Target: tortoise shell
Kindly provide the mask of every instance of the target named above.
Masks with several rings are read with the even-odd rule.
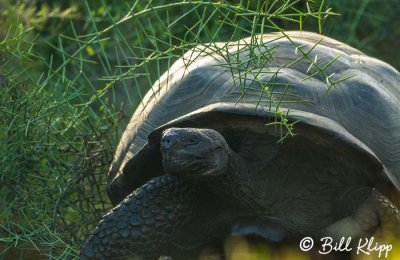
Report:
[[[400,74],[388,64],[370,57],[347,45],[325,36],[314,33],[293,31],[282,33],[273,33],[232,42],[205,44],[190,50],[172,65],[150,89],[133,115],[119,143],[108,175],[109,195],[114,204],[120,201],[129,193],[155,176],[163,174],[161,167],[156,161],[160,161],[157,145],[157,141],[149,142],[152,138],[158,140],[163,129],[174,126],[187,126],[213,128],[223,132],[228,124],[231,131],[245,122],[250,129],[266,125],[277,135],[284,135],[288,133],[287,129],[268,124],[285,120],[289,123],[297,122],[294,126],[294,134],[306,136],[314,143],[328,138],[350,146],[381,165],[385,175],[396,188],[400,189]]]

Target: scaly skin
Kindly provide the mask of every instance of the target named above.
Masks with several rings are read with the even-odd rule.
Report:
[[[282,227],[282,235],[307,235],[318,236],[321,229],[313,226],[323,224],[309,221],[310,215],[315,216],[314,212],[308,210],[310,205],[301,204],[304,200],[285,208],[279,202],[273,209],[271,199],[263,193],[264,189],[273,189],[269,182],[262,183],[261,190],[257,182],[262,180],[261,176],[251,171],[241,157],[231,149],[220,134],[213,130],[199,129],[171,129],[164,133],[161,145],[165,172],[176,176],[165,175],[154,178],[136,190],[104,217],[82,249],[80,259],[111,259],[128,256],[136,256],[142,259],[156,259],[162,255],[179,256],[187,251],[196,250],[206,244],[221,241],[230,233],[237,224],[245,224],[243,228],[235,229],[236,234],[249,234],[246,225],[260,227],[257,234],[269,240],[271,234],[269,231],[263,232],[263,228]],[[349,186],[351,192],[338,199],[338,203],[352,212],[346,212],[345,217],[322,231],[323,235],[329,235],[335,238],[345,236],[360,237],[372,234],[380,224],[394,220],[395,227],[400,225],[400,211],[383,195],[367,187],[356,190]],[[286,178],[299,185],[307,185],[302,181],[309,181],[313,175],[307,175],[307,169],[300,172],[305,179]],[[305,224],[299,222],[297,226],[292,224],[300,217],[306,218]],[[285,189],[285,194],[293,199],[297,199],[298,193],[291,194]],[[318,183],[307,187],[319,191]],[[288,180],[282,188],[294,186]],[[298,190],[299,194],[308,195],[304,190]],[[300,206],[298,211],[291,211],[294,206]],[[270,175],[268,181],[273,181]],[[313,228],[317,230],[313,233]]]
[[[188,220],[190,216],[194,194],[194,188],[186,185],[181,179],[164,175],[153,179],[135,191],[105,216],[97,226],[94,232],[85,243],[80,254],[80,259],[113,259],[128,256],[136,256],[140,259],[156,259],[161,255],[166,255],[172,250],[170,241],[174,239],[174,231],[181,228]]]
[[[361,203],[359,207],[355,209],[353,213],[328,227],[325,231],[324,236],[328,235],[338,240],[342,237],[357,237],[362,238],[371,236],[376,232],[379,227],[389,228],[393,232],[398,235],[400,234],[400,210],[387,198],[375,189],[370,192],[368,197]],[[349,203],[349,201],[343,201],[343,203]]]
[[[391,230],[399,234],[400,220],[400,210],[386,197],[377,191],[373,190],[370,195],[368,199],[363,203],[354,215],[354,219],[355,218],[365,234],[371,234],[375,231],[376,227],[380,224],[384,226],[390,226]]]

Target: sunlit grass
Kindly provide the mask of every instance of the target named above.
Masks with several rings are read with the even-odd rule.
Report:
[[[299,246],[294,243],[281,245],[272,244],[262,240],[250,240],[241,236],[230,237],[225,240],[223,252],[207,249],[203,251],[199,259],[204,260],[219,256],[224,255],[225,259],[232,260],[291,260],[334,259],[342,259],[346,256],[340,253],[340,249],[333,250],[328,254],[322,254],[318,251],[323,251],[322,246],[317,244],[316,240],[312,250],[305,252],[300,250]],[[399,234],[395,235],[392,231],[384,228],[376,233],[372,240],[368,237],[368,241],[373,241],[368,248],[364,237],[359,245],[359,239],[353,238],[349,247],[351,250],[347,256],[351,256],[351,259],[358,260],[388,259],[392,260],[399,259],[400,253]]]

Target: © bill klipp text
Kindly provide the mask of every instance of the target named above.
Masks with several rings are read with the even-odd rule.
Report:
[[[379,258],[382,257],[387,258],[390,252],[393,248],[391,244],[387,244],[379,243],[375,241],[374,237],[364,238],[360,238],[354,242],[351,237],[343,237],[338,240],[334,240],[333,238],[329,237],[323,237],[318,244],[319,249],[318,250],[319,254],[325,255],[334,252],[354,252],[358,255],[362,254],[367,255],[371,255],[376,254]],[[311,250],[314,246],[314,240],[310,237],[304,237],[300,242],[299,246],[302,251],[307,251]]]

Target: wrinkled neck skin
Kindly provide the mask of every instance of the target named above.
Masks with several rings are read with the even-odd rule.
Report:
[[[241,208],[245,210],[248,209],[258,211],[263,208],[257,204],[258,197],[254,192],[252,188],[254,181],[250,173],[246,164],[242,158],[229,148],[228,148],[226,160],[223,167],[222,167],[215,172],[211,178],[206,178],[204,181],[204,185],[208,187],[214,194],[232,206]]]

